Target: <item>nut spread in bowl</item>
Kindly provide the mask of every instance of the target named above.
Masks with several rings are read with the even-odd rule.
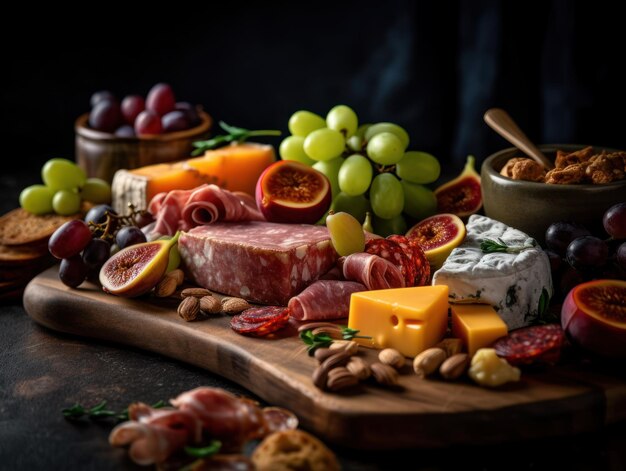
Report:
[[[626,168],[616,169],[613,163],[625,160],[626,153],[606,148],[563,144],[539,146],[541,150],[550,158],[555,160],[555,169],[546,173],[541,169],[527,163],[525,158],[518,161],[521,152],[515,148],[508,148],[491,155],[484,162],[481,169],[481,184],[485,215],[524,231],[543,243],[545,231],[553,221],[575,221],[591,228],[600,225],[604,211],[614,204],[626,201]],[[608,183],[601,183],[605,180],[613,180]],[[622,179],[616,179],[620,174]]]

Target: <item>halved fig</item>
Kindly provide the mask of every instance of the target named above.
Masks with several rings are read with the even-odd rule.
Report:
[[[315,224],[329,208],[331,201],[331,187],[328,178],[317,170],[295,161],[278,161],[271,165],[261,174],[256,187],[256,199],[257,205],[264,216],[270,222]]]
[[[592,281],[580,284],[573,288],[566,297],[562,307],[561,316],[562,327],[572,342],[592,352],[603,356],[617,358],[626,358],[626,281],[605,279]]]
[[[165,273],[168,266],[170,250],[178,241],[179,232],[174,237],[168,240],[159,240],[133,245],[121,250],[107,260],[100,270],[99,279],[104,291],[122,297],[134,297],[139,296],[151,290],[161,279]]]
[[[464,224],[460,218],[453,214],[439,214],[425,219],[419,222],[411,228],[406,234],[407,238],[416,240],[424,252],[432,268],[436,270],[441,267],[453,249],[462,243],[466,234],[466,229]]]
[[[439,213],[451,213],[460,217],[468,216],[477,212],[482,207],[481,180],[480,176],[476,171],[474,167],[475,163],[475,157],[470,155],[467,159],[464,169],[459,176],[437,188],[434,192],[437,199],[437,209]]]

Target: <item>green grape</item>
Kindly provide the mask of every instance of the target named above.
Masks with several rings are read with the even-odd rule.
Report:
[[[365,157],[358,154],[354,154],[345,159],[339,171],[338,178],[338,182],[340,190],[345,193],[352,196],[360,195],[366,192],[371,183],[373,174],[372,166],[369,160]]]
[[[336,212],[347,212],[356,218],[359,222],[363,223],[365,219],[366,213],[370,211],[371,209],[369,201],[364,195],[352,196],[342,192],[340,192],[334,198],[330,209]]]
[[[385,219],[374,216],[373,227],[375,233],[381,236],[386,237],[393,234],[405,234],[407,230],[407,224],[402,214],[401,214],[389,219]]]
[[[331,109],[327,115],[326,120],[327,127],[340,132],[347,138],[351,137],[357,131],[358,123],[358,118],[355,112],[349,107],[345,105],[337,105]]]
[[[374,214],[380,218],[389,219],[393,218],[401,213],[404,206],[404,194],[402,186],[400,182],[393,174],[387,173],[383,173],[378,175],[373,179],[370,190],[370,201]]]
[[[81,195],[84,200],[97,204],[111,203],[111,187],[108,182],[99,178],[88,178],[83,186],[81,190]]]
[[[340,157],[334,159],[323,161],[316,162],[312,167],[317,170],[323,174],[329,179],[331,186],[331,192],[333,197],[339,193],[338,174],[344,160],[344,159]]]
[[[364,134],[371,125],[372,124],[361,124],[358,128],[355,134],[348,139],[347,140],[347,144],[349,148],[353,151],[357,152],[361,152],[364,146],[365,140]]]
[[[345,148],[345,140],[343,136],[340,132],[326,128],[322,128],[314,131],[309,134],[304,141],[304,152],[311,158],[318,161],[326,161],[340,156]]]
[[[437,200],[435,194],[429,189],[421,185],[411,183],[404,180],[401,183],[404,193],[404,212],[411,217],[420,220],[433,215],[437,213]]]
[[[371,233],[375,233],[374,232],[372,221],[372,217],[371,213],[367,210],[366,215],[363,224],[362,223],[363,230]]]
[[[279,148],[279,153],[282,159],[296,161],[311,166],[316,162],[309,158],[304,151],[303,145],[304,143],[304,137],[300,136],[289,136],[282,141]]]
[[[322,117],[309,111],[301,110],[294,113],[289,119],[288,128],[292,135],[305,137],[313,131],[322,128],[326,127],[326,122]]]
[[[326,224],[328,228],[331,242],[337,253],[341,256],[347,256],[356,253],[363,252],[365,247],[365,236],[360,222],[353,216],[346,212],[331,213],[326,217]]]
[[[42,168],[42,179],[45,184],[53,190],[56,191],[64,189],[69,190],[82,187],[86,180],[86,175],[83,169],[70,160],[58,158],[54,158],[46,162]]]
[[[19,198],[20,206],[25,210],[31,213],[39,215],[53,212],[52,201],[55,191],[44,185],[33,185],[23,189],[20,194]]]
[[[375,162],[384,165],[392,165],[401,160],[404,154],[404,149],[400,140],[396,135],[389,132],[383,132],[373,136],[369,141],[367,145],[367,153],[370,159]]]
[[[372,125],[373,124],[369,124],[365,123],[366,124],[362,124],[358,127],[356,132],[355,135],[360,137],[364,138],[367,131]]]
[[[52,206],[55,212],[60,215],[71,215],[79,212],[81,204],[81,198],[79,194],[70,190],[63,189],[56,192],[52,200]]]
[[[364,136],[367,142],[375,135],[384,132],[389,132],[397,136],[400,140],[404,151],[407,148],[409,143],[409,136],[407,132],[401,127],[397,125],[392,123],[382,122],[369,126],[366,130]]]
[[[405,153],[401,160],[396,165],[396,174],[401,178],[412,183],[423,184],[433,182],[439,178],[440,172],[440,165],[437,159],[429,153],[414,151],[410,151]]]

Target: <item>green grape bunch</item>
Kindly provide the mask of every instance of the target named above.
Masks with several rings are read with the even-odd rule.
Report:
[[[325,175],[330,180],[333,198],[331,210],[347,212],[363,223],[367,212],[373,212],[374,231],[381,235],[406,231],[406,218],[423,219],[436,213],[436,197],[430,189],[424,186],[437,180],[440,174],[440,164],[434,156],[428,153],[408,149],[410,141],[408,133],[399,125],[387,122],[372,124],[359,124],[357,114],[347,105],[337,105],[328,112],[326,119],[314,113],[304,110],[297,111],[290,117],[288,125],[291,135],[284,139],[278,149],[282,160],[293,160],[311,166]]]

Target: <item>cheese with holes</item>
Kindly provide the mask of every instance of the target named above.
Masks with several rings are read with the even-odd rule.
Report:
[[[424,350],[433,346],[444,337],[448,322],[448,288],[444,286],[423,286],[417,287],[369,291],[353,293],[351,297],[348,327],[361,331],[359,335],[370,336],[377,348],[395,348],[405,356],[414,357]]]
[[[469,354],[473,356],[479,348],[489,347],[499,338],[507,335],[508,331],[507,326],[495,311],[492,306],[483,304],[454,304],[450,306],[451,313],[452,335],[463,340]]]
[[[116,211],[125,213],[129,202],[139,209],[145,209],[153,196],[161,192],[192,189],[205,183],[214,183],[231,191],[242,191],[254,196],[257,179],[266,167],[275,161],[273,146],[251,143],[229,145],[215,150],[208,150],[203,156],[173,163],[156,164],[131,170],[121,170],[115,173],[112,184],[112,205]]]
[[[538,320],[545,312],[553,292],[549,258],[531,237],[520,231],[488,217],[472,214],[466,227],[467,233],[464,242],[453,250],[442,266],[433,276],[433,285],[447,285],[449,289],[449,302],[454,303],[483,303],[491,305],[511,330],[525,326]],[[495,241],[500,240],[509,246],[535,245],[518,253],[497,252],[493,253],[484,253],[479,246],[486,238]]]

